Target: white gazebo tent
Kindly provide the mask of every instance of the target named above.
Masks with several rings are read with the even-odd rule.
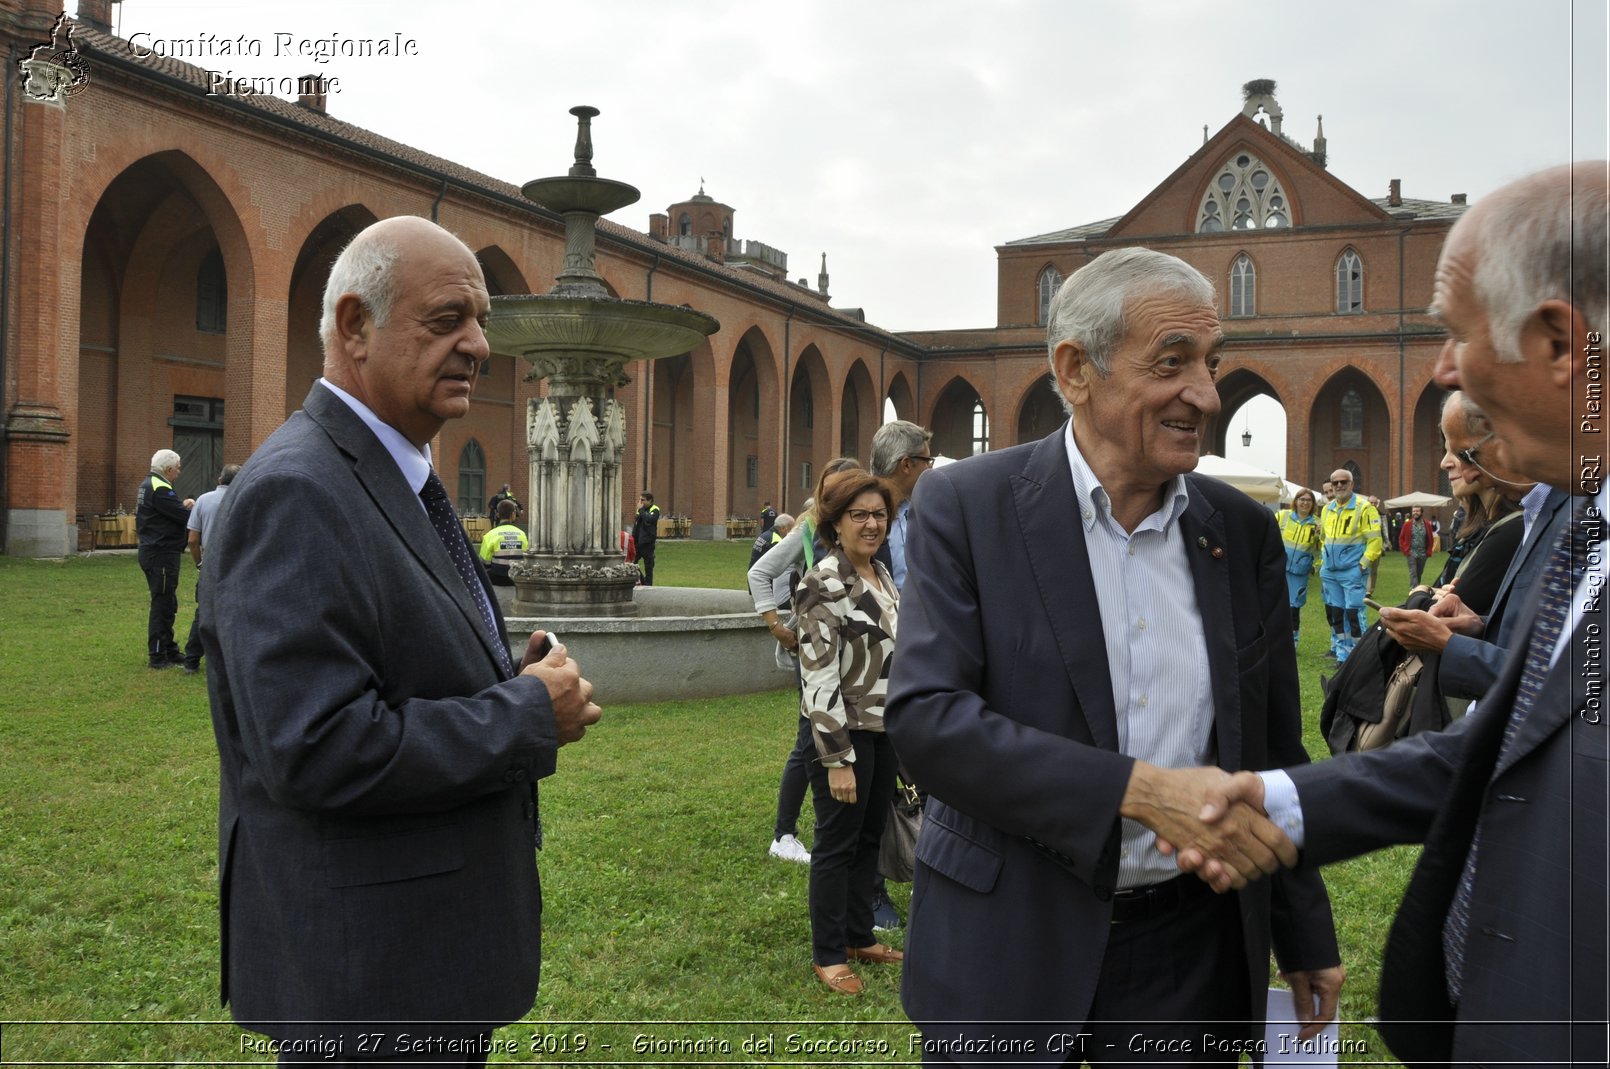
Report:
[[[1230,461],[1214,454],[1205,454],[1200,457],[1195,472],[1217,479],[1241,490],[1258,501],[1275,507],[1282,501],[1285,490],[1285,482],[1280,476],[1251,465]]]
[[[1390,509],[1400,509],[1418,507],[1430,509],[1443,508],[1450,504],[1452,500],[1450,497],[1420,491],[1416,491],[1405,495],[1387,500],[1383,503],[1383,507]]]

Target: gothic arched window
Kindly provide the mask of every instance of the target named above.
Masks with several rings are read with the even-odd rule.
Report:
[[[679,228],[678,233],[682,236],[689,236],[692,232],[692,222],[690,216],[685,212],[680,214],[678,224]]]
[[[1048,266],[1041,273],[1038,280],[1038,314],[1036,322],[1041,325],[1046,325],[1049,321],[1049,313],[1051,302],[1063,281],[1061,274],[1053,267]]]
[[[1246,254],[1242,252],[1232,264],[1230,272],[1230,317],[1249,317],[1256,314],[1256,272],[1251,260]]]
[[[1338,447],[1345,448],[1363,448],[1364,406],[1361,396],[1356,390],[1350,388],[1344,392],[1339,404],[1339,424]]]
[[[471,438],[461,450],[458,467],[458,499],[457,508],[461,515],[482,512],[489,497],[485,492],[486,478],[486,464],[484,451],[477,441]]]
[[[227,279],[224,263],[220,251],[215,247],[200,263],[197,275],[196,330],[205,333],[222,334],[227,332]]]
[[[1290,204],[1279,181],[1269,169],[1249,153],[1241,152],[1232,158],[1209,184],[1200,204],[1196,229],[1199,233],[1289,227],[1292,219]]]
[[[1350,247],[1343,252],[1336,265],[1336,310],[1338,314],[1357,314],[1363,312],[1362,289],[1362,262],[1355,250]]]
[[[989,429],[987,413],[981,399],[975,401],[972,411],[972,443],[974,456],[989,451]]]

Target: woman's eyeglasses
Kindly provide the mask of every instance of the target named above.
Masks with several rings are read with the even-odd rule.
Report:
[[[871,520],[875,520],[880,523],[887,523],[889,512],[885,509],[873,510],[849,509],[845,514],[853,523],[863,524]]]

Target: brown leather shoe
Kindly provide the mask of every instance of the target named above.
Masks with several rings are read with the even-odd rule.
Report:
[[[875,943],[867,947],[861,948],[850,947],[846,949],[847,957],[851,960],[866,961],[881,964],[900,964],[903,960],[903,952],[883,944]]]
[[[838,994],[857,995],[863,991],[862,979],[846,964],[838,964],[825,967],[813,964],[813,970],[822,983]]]

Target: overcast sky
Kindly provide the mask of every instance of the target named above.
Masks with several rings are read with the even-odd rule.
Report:
[[[283,79],[317,71],[340,80],[327,105],[331,115],[516,184],[565,171],[572,159],[575,103],[602,109],[592,128],[600,175],[636,184],[644,198],[609,218],[644,231],[648,215],[704,189],[736,210],[735,237],[760,240],[788,253],[791,277],[814,279],[826,251],[834,305],[864,307],[870,321],[892,330],[987,327],[996,321],[996,244],[1124,213],[1240,111],[1244,81],[1275,79],[1287,134],[1308,145],[1322,113],[1332,173],[1368,197],[1385,196],[1390,179],[1401,177],[1405,196],[1440,200],[1462,191],[1474,200],[1517,175],[1554,163],[1606,155],[1606,15],[1603,0],[1357,0],[1328,4],[1194,0],[855,0],[589,0],[585,3],[386,0],[240,2],[125,0],[113,13],[122,37],[194,43],[205,35],[258,43],[262,57],[217,54],[192,60],[205,68]],[[313,59],[280,53],[280,33],[301,39],[396,37],[418,42],[414,57]]]

